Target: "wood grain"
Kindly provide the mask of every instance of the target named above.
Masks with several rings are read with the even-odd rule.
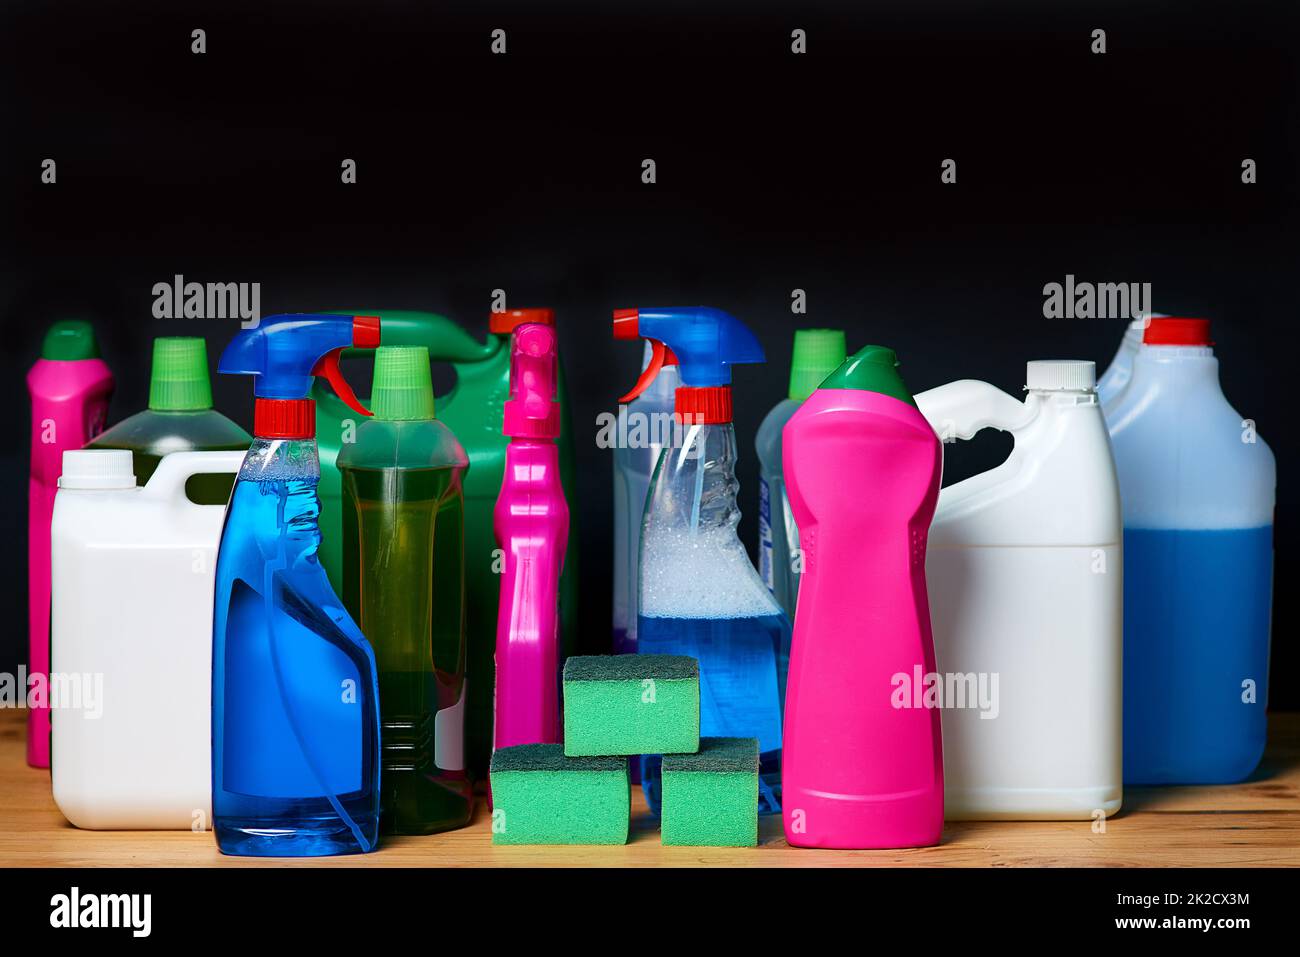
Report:
[[[638,791],[634,795],[632,840],[624,847],[492,847],[487,816],[481,802],[470,827],[440,835],[387,839],[376,854],[338,858],[269,860],[225,857],[218,852],[210,833],[167,832],[96,832],[75,829],[64,820],[51,799],[48,772],[25,766],[23,710],[0,709],[0,866],[222,866],[575,867],[662,866],[751,867],[1052,866],[1300,866],[1300,713],[1274,714],[1270,721],[1270,747],[1260,768],[1249,781],[1239,785],[1126,790],[1124,811],[1107,822],[1105,833],[1094,833],[1089,822],[950,822],[940,847],[899,851],[815,851],[787,847],[778,819],[763,820],[759,848],[663,848]]]

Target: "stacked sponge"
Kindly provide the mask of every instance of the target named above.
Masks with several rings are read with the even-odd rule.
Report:
[[[498,750],[492,758],[493,842],[499,844],[595,844],[627,842],[629,810],[627,755],[663,754],[663,840],[665,844],[753,846],[757,839],[758,746],[756,739],[699,738],[699,662],[683,655],[635,655],[570,657],[564,667],[565,745],[526,745]]]
[[[625,655],[571,657],[565,664],[563,676],[565,753],[570,756],[693,753],[699,749],[699,672],[697,659],[684,656],[652,654],[631,654]]]

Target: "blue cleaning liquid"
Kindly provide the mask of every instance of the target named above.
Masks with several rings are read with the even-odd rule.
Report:
[[[1258,764],[1265,746],[1273,550],[1271,526],[1237,530],[1164,530],[1124,529],[1124,783],[1129,784],[1201,784],[1238,782],[1249,776]],[[1252,703],[1247,682],[1255,685]]]
[[[760,810],[766,813],[779,812],[780,766],[783,714],[792,630],[784,613],[756,617],[732,618],[676,618],[638,617],[637,649],[640,653],[686,655],[698,658],[700,670],[700,735],[757,737],[760,750]],[[653,813],[660,813],[659,756],[643,756],[641,763],[642,787]]]
[[[214,631],[213,727],[214,829],[222,852],[248,856],[311,856],[362,852],[375,849],[379,822],[378,695],[375,661],[368,645],[334,593],[317,558],[319,501],[314,477],[281,481],[239,480],[234,489],[218,561]]]

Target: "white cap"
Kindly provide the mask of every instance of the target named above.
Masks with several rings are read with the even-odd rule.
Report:
[[[1076,360],[1035,360],[1027,362],[1026,379],[1026,389],[1037,391],[1093,391],[1095,387],[1095,365],[1094,361]]]
[[[134,473],[132,453],[128,450],[110,450],[86,449],[64,451],[62,461],[62,473],[58,483],[60,488],[75,489],[130,489],[136,487],[136,478]]]

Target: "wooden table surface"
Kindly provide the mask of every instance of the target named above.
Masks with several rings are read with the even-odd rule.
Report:
[[[301,860],[233,858],[220,855],[210,833],[83,831],[68,825],[51,800],[48,772],[25,766],[23,710],[0,709],[0,866],[664,866],[1108,866],[1300,866],[1300,713],[1274,714],[1270,722],[1270,746],[1260,768],[1248,782],[1232,786],[1126,789],[1123,810],[1106,823],[1105,833],[1094,833],[1090,822],[949,822],[939,847],[896,851],[816,851],[787,847],[778,819],[762,819],[758,848],[689,848],[660,846],[658,831],[635,790],[631,842],[621,847],[492,847],[487,815],[481,802],[470,827],[438,835],[387,839],[375,854]]]

